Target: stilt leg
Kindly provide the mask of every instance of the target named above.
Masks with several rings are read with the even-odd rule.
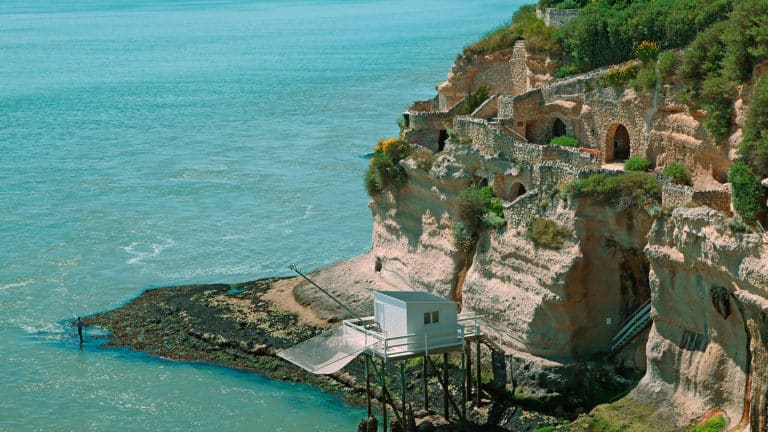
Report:
[[[481,363],[480,359],[481,355],[480,348],[480,340],[478,337],[476,340],[476,391],[475,406],[478,407],[480,406],[481,390]]]
[[[444,416],[447,421],[449,421],[449,405],[448,382],[448,354],[443,352],[443,384],[444,390],[443,394],[444,410]]]
[[[422,382],[423,386],[424,400],[423,407],[425,411],[429,410],[428,372],[428,364],[429,358],[427,354],[425,354],[423,360]]]

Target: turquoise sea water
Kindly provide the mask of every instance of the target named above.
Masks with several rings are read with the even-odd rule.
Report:
[[[149,287],[191,283],[235,282],[288,273],[287,266],[294,262],[306,271],[369,251],[371,219],[361,179],[368,154],[378,138],[397,134],[396,117],[411,100],[431,97],[461,47],[511,16],[521,2],[494,0],[469,2],[456,0],[390,1],[8,0],[0,1],[0,431],[136,430],[305,431],[353,430],[364,411],[306,386],[272,382],[255,375],[202,365],[163,361],[123,350],[107,350],[88,340],[81,351],[67,320],[120,306]]]

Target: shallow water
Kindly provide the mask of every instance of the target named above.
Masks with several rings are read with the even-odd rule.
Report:
[[[0,2],[0,245],[0,430],[352,430],[364,411],[309,387],[268,381],[256,375],[202,365],[170,362],[122,350],[105,350],[89,339],[81,351],[66,320],[120,306],[147,288],[175,284],[243,281],[288,273],[291,262],[308,271],[370,250],[371,221],[362,181],[367,155],[378,138],[397,134],[396,117],[412,100],[431,97],[461,47],[508,18],[521,3],[502,1],[294,1],[26,0]]]

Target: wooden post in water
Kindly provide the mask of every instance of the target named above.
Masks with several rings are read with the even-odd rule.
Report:
[[[449,405],[448,382],[448,353],[443,353],[443,390],[444,416],[447,422],[449,420]]]

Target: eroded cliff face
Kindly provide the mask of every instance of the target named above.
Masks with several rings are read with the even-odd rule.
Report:
[[[628,88],[604,86],[599,71],[548,85],[551,63],[527,54],[522,43],[504,58],[462,58],[454,67],[448,81],[438,86],[441,109],[447,108],[481,85],[489,85],[498,95],[472,117],[456,117],[453,122],[454,134],[436,154],[431,169],[419,169],[412,158],[402,162],[409,179],[407,187],[375,195],[370,205],[374,219],[373,252],[381,277],[393,284],[433,292],[457,301],[464,311],[482,314],[509,334],[516,353],[506,355],[507,377],[514,388],[546,397],[572,391],[589,380],[569,365],[607,353],[623,321],[651,298],[653,325],[612,358],[614,362],[647,371],[629,398],[659,409],[659,413],[682,428],[711,410],[721,410],[729,420],[729,430],[768,431],[768,271],[768,240],[755,235],[732,234],[723,221],[731,215],[730,196],[724,177],[739,140],[752,88],[749,83],[740,87],[731,137],[717,144],[702,126],[707,113],[680,103],[675,83],[662,82],[652,91],[640,93]],[[660,167],[676,162],[687,166],[693,185],[687,188],[666,183],[663,189],[663,205],[676,209],[671,217],[653,220],[646,209],[626,205],[621,208],[585,199],[566,198],[557,192],[559,184],[600,171],[603,163],[631,156],[644,156]],[[458,248],[453,237],[459,192],[472,184],[489,184],[503,202],[505,226],[495,229],[484,227],[470,250]],[[536,246],[525,230],[534,218],[550,219],[571,232],[559,250]],[[546,145],[558,130],[576,137],[585,152]],[[766,72],[757,68],[756,77]]]
[[[651,286],[653,294],[653,324],[647,345],[648,365],[647,373],[630,397],[656,406],[682,427],[712,409],[722,409],[729,421],[729,430],[766,431],[768,427],[766,422],[768,370],[766,347],[768,340],[768,247],[758,235],[733,234],[725,226],[723,216],[709,208],[676,209],[671,218],[656,223],[651,231],[645,252],[651,267]]]

